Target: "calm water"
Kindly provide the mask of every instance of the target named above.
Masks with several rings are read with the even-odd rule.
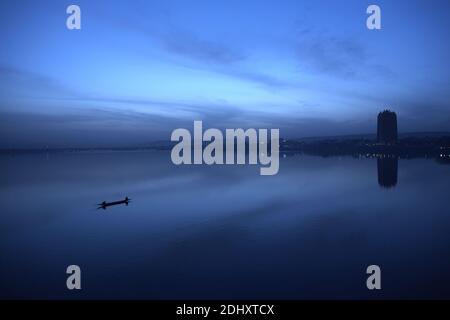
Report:
[[[423,159],[377,163],[377,159],[325,158],[306,156],[294,156],[281,159],[279,175],[260,176],[258,166],[173,166],[168,152],[102,152],[67,154],[1,155],[0,206],[0,298],[149,298],[156,299],[233,298],[257,299],[340,298],[450,298],[450,166]],[[66,267],[73,263],[82,268],[82,291],[75,292],[66,290]],[[375,292],[366,290],[366,267],[372,264],[380,265],[382,270],[382,290]],[[97,202],[119,200],[126,196],[133,198],[131,204],[97,210]]]

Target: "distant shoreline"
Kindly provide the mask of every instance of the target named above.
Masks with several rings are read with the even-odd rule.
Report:
[[[354,135],[319,137],[315,137],[292,139],[280,139],[280,152],[290,154],[300,153],[325,157],[330,156],[342,156],[346,155],[355,156],[361,155],[380,156],[396,156],[402,158],[415,158],[420,157],[429,158],[450,158],[450,132],[424,132],[420,133],[408,133],[400,134],[397,143],[390,145],[386,145],[377,143],[375,134]],[[67,148],[6,148],[0,149],[0,155],[36,154],[75,153],[104,152],[123,152],[164,151],[171,150],[176,142],[164,141],[157,141],[144,146],[118,147],[89,147]]]
[[[169,141],[161,141],[151,142],[146,145],[134,146],[100,147],[60,147],[38,148],[24,148],[20,147],[16,148],[0,148],[0,153],[38,153],[47,152],[51,153],[56,152],[74,152],[97,151],[134,151],[157,150],[170,150],[176,143]],[[286,150],[287,145],[292,144],[308,144],[331,143],[340,144],[346,142],[351,142],[362,141],[372,143],[376,143],[376,134],[357,134],[353,135],[323,136],[314,137],[290,138],[286,139],[280,138],[280,150]],[[399,144],[410,139],[417,139],[421,142],[428,139],[430,143],[436,142],[435,140],[444,139],[442,140],[450,139],[450,132],[413,132],[409,133],[399,133]]]

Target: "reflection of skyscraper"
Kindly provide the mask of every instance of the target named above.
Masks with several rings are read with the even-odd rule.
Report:
[[[378,182],[380,186],[386,188],[390,188],[396,186],[397,182],[398,170],[398,157],[388,157],[386,158],[378,158],[377,160],[378,178]]]
[[[377,133],[377,138],[379,143],[392,144],[396,143],[398,134],[397,129],[397,118],[396,113],[386,110],[378,114]]]

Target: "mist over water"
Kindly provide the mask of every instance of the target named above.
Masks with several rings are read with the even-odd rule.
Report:
[[[259,176],[259,166],[176,166],[171,163],[169,151],[95,152],[7,155],[0,155],[0,251],[0,298],[88,298],[196,299],[401,298],[450,298],[450,210],[448,204],[450,173],[448,165],[425,159],[386,161],[365,158],[337,157],[326,158],[298,155],[280,159],[280,172],[274,176]],[[80,265],[82,272],[82,291],[67,291],[65,269],[72,264]],[[374,292],[366,289],[366,267],[372,264],[380,265],[382,272],[382,290]],[[124,199],[127,195],[133,200],[128,204],[97,210],[97,203]]]

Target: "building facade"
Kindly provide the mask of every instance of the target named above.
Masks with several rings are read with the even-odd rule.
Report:
[[[384,110],[378,114],[377,132],[377,137],[378,143],[389,144],[396,144],[398,136],[397,119],[396,113],[388,110]]]

